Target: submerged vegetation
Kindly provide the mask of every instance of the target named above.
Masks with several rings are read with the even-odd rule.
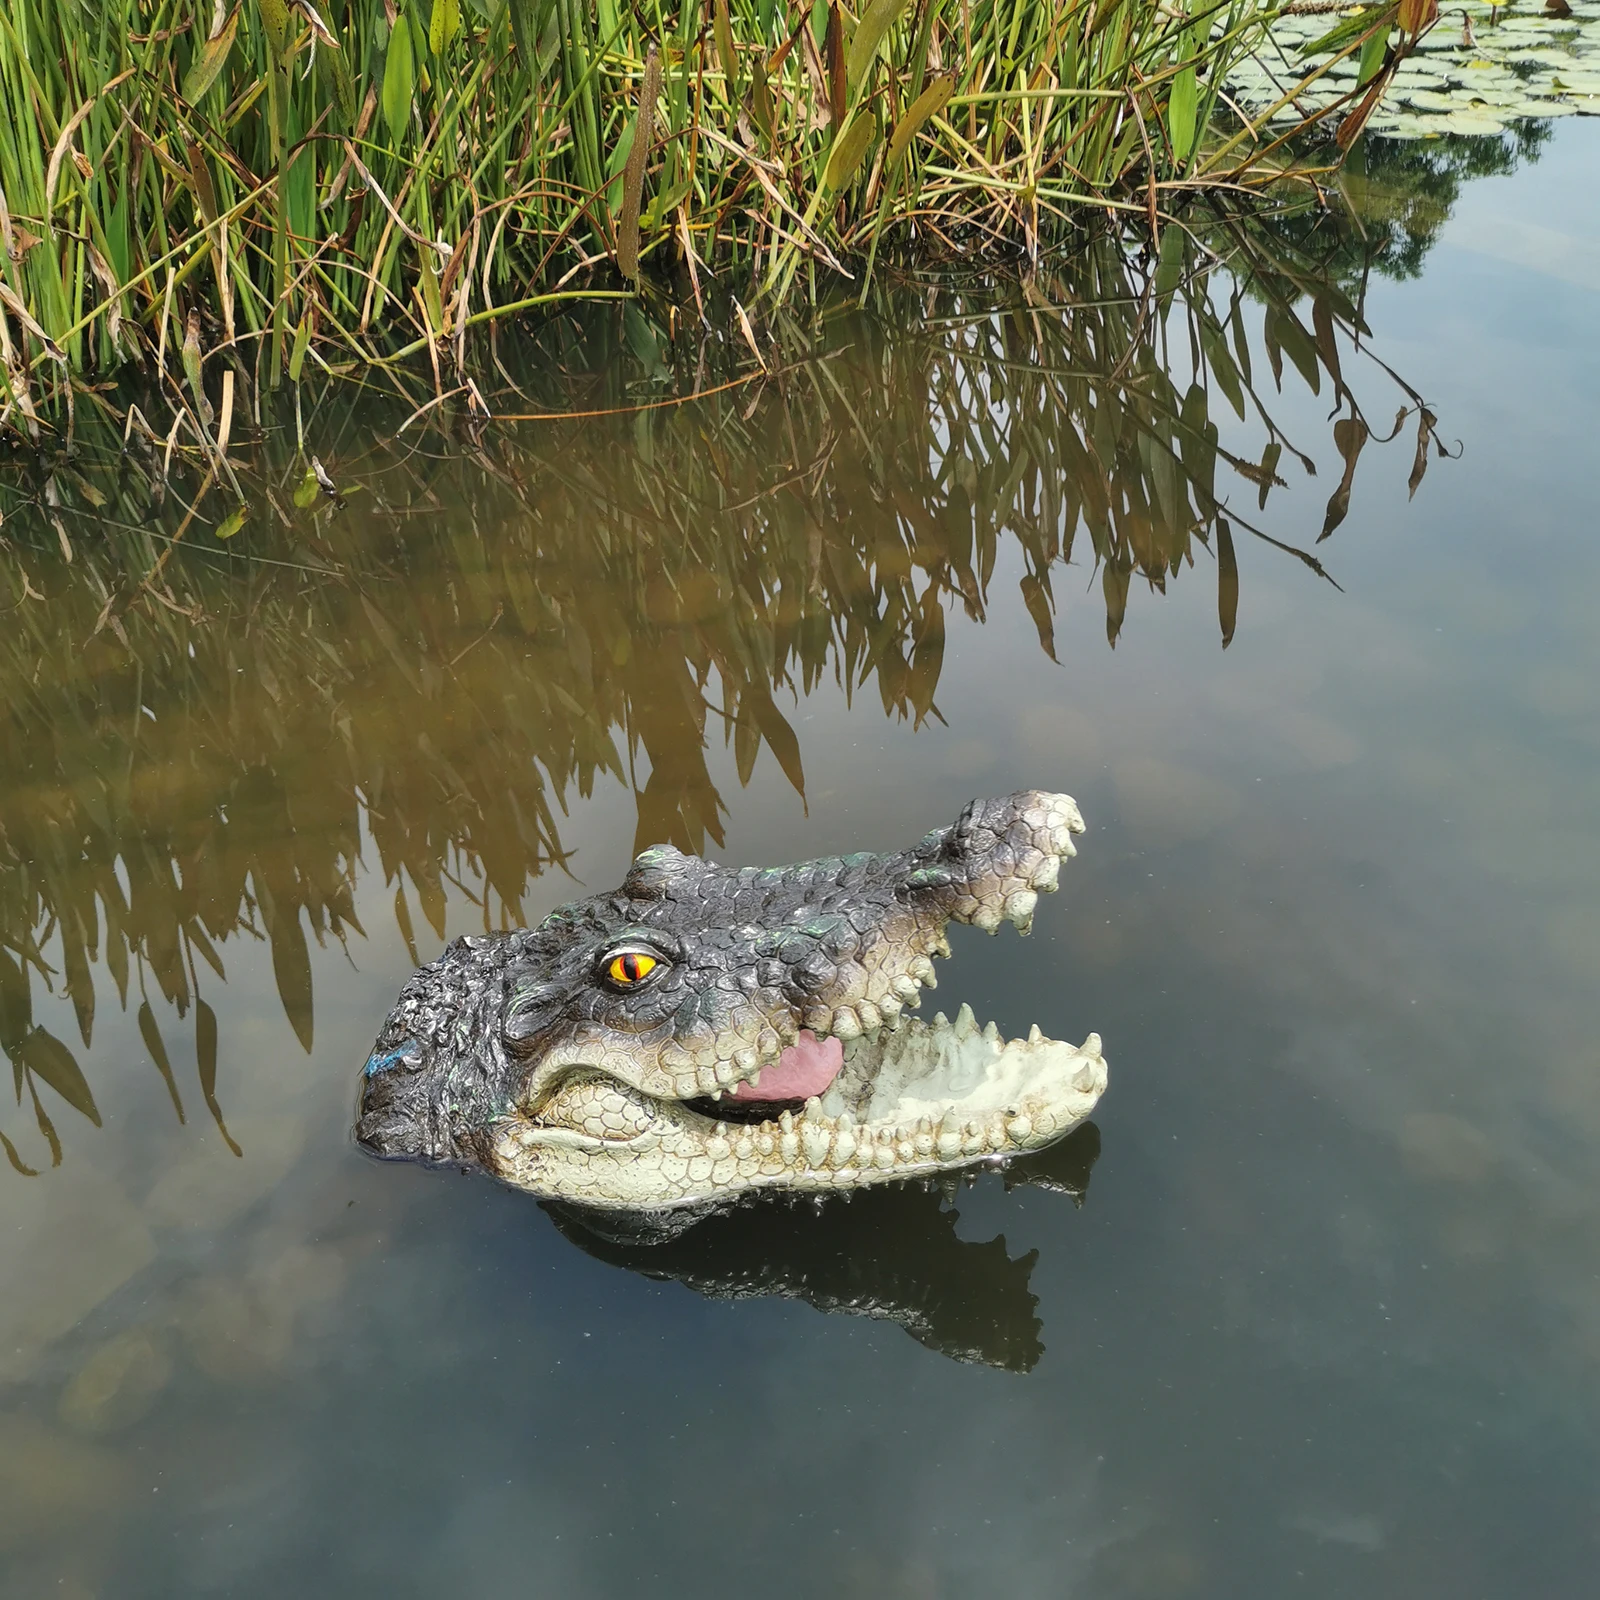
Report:
[[[1155,231],[1186,193],[1262,185],[1282,173],[1289,132],[1237,118],[1223,85],[1280,10],[1278,0],[848,0],[678,0],[277,0],[30,0],[0,8],[0,432],[73,426],[73,399],[108,402],[84,380],[135,361],[149,372],[189,434],[222,461],[237,406],[259,417],[258,394],[319,365],[353,369],[413,358],[467,386],[470,330],[568,297],[645,294],[656,284],[702,319],[710,293],[738,296],[728,323],[755,347],[757,322],[823,276],[862,283],[883,248],[954,257],[1004,249],[1030,259],[1075,218],[1128,215]],[[1360,60],[1357,79],[1331,103],[1347,146],[1398,58],[1435,15],[1434,0],[1393,0],[1336,25],[1330,64]]]
[[[1362,464],[1417,483],[1437,443],[1433,413],[1363,351],[1361,239],[1214,234],[1204,250],[1173,229],[1178,245],[1138,266],[1109,240],[1024,282],[999,274],[875,288],[873,308],[775,328],[792,355],[769,372],[713,340],[674,349],[636,304],[594,307],[513,351],[491,403],[589,418],[487,428],[459,398],[406,421],[406,403],[325,378],[309,384],[305,453],[280,429],[235,463],[259,519],[229,536],[193,509],[205,459],[123,447],[119,430],[85,419],[75,460],[35,458],[0,499],[12,548],[0,576],[0,773],[0,1045],[14,1067],[18,1109],[0,1128],[0,1153],[26,1171],[61,1157],[60,1106],[97,1118],[94,1064],[63,1036],[64,990],[85,1050],[107,998],[137,1009],[154,1091],[189,1118],[226,1115],[228,1050],[209,1004],[240,940],[265,940],[287,1017],[308,1050],[313,1038],[312,943],[355,934],[358,876],[381,873],[401,935],[417,952],[444,929],[447,883],[479,903],[485,927],[517,922],[535,878],[570,861],[561,821],[571,798],[614,784],[633,795],[639,845],[668,840],[695,851],[722,840],[727,790],[766,763],[803,794],[807,752],[791,707],[829,681],[914,724],[937,718],[947,623],[960,613],[1036,633],[1042,672],[1084,626],[1116,645],[1157,595],[1180,583],[1210,589],[1224,646],[1247,621],[1251,578],[1261,561],[1298,561],[1317,584]],[[1279,389],[1320,394],[1320,442],[1280,419]]]

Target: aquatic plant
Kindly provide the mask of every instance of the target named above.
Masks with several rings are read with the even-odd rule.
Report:
[[[1142,264],[1105,245],[1021,283],[1001,275],[875,285],[875,305],[775,327],[784,345],[770,373],[715,341],[677,347],[632,304],[561,321],[507,359],[492,405],[558,413],[555,421],[487,427],[461,399],[423,411],[320,379],[304,442],[335,494],[308,472],[292,429],[274,431],[234,463],[259,522],[233,529],[194,504],[211,468],[204,454],[123,448],[121,433],[86,416],[76,455],[26,455],[0,477],[8,560],[0,574],[0,773],[0,1043],[39,1138],[3,1147],[19,1168],[59,1156],[57,1102],[96,1118],[91,1069],[35,1015],[34,995],[65,988],[87,1047],[108,975],[178,1116],[204,1106],[222,1120],[226,1053],[206,996],[223,979],[230,937],[265,940],[286,1014],[306,1048],[314,1037],[310,942],[349,937],[360,852],[375,850],[399,930],[416,955],[422,922],[443,935],[447,882],[479,903],[484,927],[517,922],[532,879],[567,859],[559,822],[568,797],[614,781],[633,789],[639,844],[720,842],[726,808],[710,750],[720,740],[741,783],[765,755],[803,789],[803,741],[784,707],[829,679],[913,723],[937,716],[948,615],[1008,613],[1057,654],[1060,584],[1095,585],[1113,645],[1141,597],[1196,580],[1214,587],[1222,643],[1234,636],[1253,547],[1324,572],[1316,551],[1292,548],[1262,524],[1287,471],[1320,451],[1273,420],[1275,386],[1303,382],[1330,396],[1332,450],[1344,467],[1322,517],[1325,538],[1340,524],[1364,445],[1389,431],[1357,401],[1359,306],[1317,260],[1328,253],[1360,284],[1340,234],[1283,241],[1216,222],[1203,250],[1183,233]],[[1432,413],[1400,385],[1420,470],[1434,439]],[[1233,417],[1249,420],[1260,454],[1240,454]]]
[[[824,277],[868,277],[878,250],[1036,252],[1076,217],[1133,216],[1156,230],[1173,201],[1195,188],[1265,184],[1283,169],[1283,142],[1233,118],[1221,86],[1279,9],[1275,0],[864,0],[818,0],[791,10],[768,0],[619,6],[616,0],[163,0],[32,0],[0,10],[0,426],[36,433],[74,399],[73,382],[138,361],[191,410],[182,427],[221,457],[238,414],[260,415],[258,393],[307,370],[426,357],[435,372],[464,373],[471,330],[570,297],[642,292],[663,279],[701,314],[710,284],[772,307]],[[1365,22],[1367,33],[1424,25],[1434,0],[1397,0]]]

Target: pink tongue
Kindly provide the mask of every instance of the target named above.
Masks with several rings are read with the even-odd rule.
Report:
[[[835,1036],[819,1041],[810,1030],[801,1030],[796,1044],[784,1049],[778,1061],[764,1070],[756,1079],[742,1082],[729,1092],[730,1098],[748,1101],[771,1101],[804,1099],[824,1093],[842,1068],[843,1042]]]

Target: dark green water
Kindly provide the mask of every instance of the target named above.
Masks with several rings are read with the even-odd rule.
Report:
[[[1076,310],[934,294],[921,321],[840,324],[824,367],[634,421],[527,427],[473,452],[359,417],[314,438],[349,503],[296,509],[292,440],[257,469],[279,502],[226,548],[196,529],[166,568],[171,605],[133,591],[177,517],[110,479],[98,541],[79,478],[62,475],[71,566],[49,526],[11,509],[0,727],[0,1017],[18,1091],[0,1126],[0,1588],[8,1597],[335,1594],[1035,1596],[1585,1596],[1600,1565],[1600,847],[1600,550],[1593,539],[1600,271],[1595,134],[1572,118],[1531,167],[1385,203],[1433,240],[1396,242],[1411,277],[1369,276],[1367,358],[1247,294],[1237,318],[1270,423],[1236,418],[1197,302]],[[1033,1171],[826,1208],[755,1207],[653,1255],[572,1237],[524,1195],[360,1158],[347,1137],[357,1071],[399,984],[450,935],[516,921],[618,881],[636,845],[661,839],[760,864],[910,841],[973,797],[1033,785],[1074,792],[1091,828],[1031,939],[958,937],[938,995],[1016,1029],[1104,1036],[1112,1084],[1088,1132]],[[651,398],[637,328],[616,379],[597,365],[596,407]],[[1408,499],[1418,424],[1411,386],[1447,445]],[[1086,300],[1130,288],[1105,264],[1040,293]],[[1330,517],[1356,406],[1369,425],[1342,519]],[[1247,473],[1276,432],[1282,446],[1264,510]],[[1338,588],[1249,526],[1321,560]],[[1359,292],[1359,250],[1334,275]]]

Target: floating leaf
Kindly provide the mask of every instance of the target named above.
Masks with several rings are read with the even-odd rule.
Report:
[[[225,541],[235,536],[243,527],[247,517],[248,507],[241,503],[216,527],[214,536],[219,540]]]

